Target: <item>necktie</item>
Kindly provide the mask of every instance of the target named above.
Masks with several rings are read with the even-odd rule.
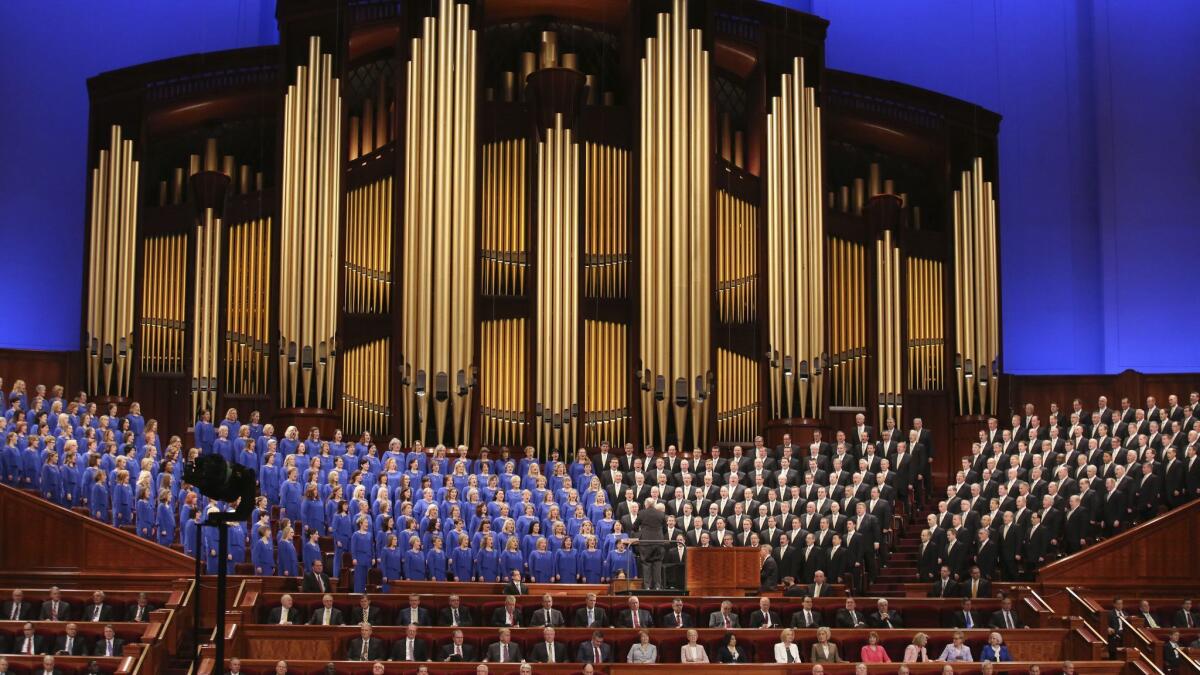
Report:
[[[593,644],[592,648],[593,652],[593,657],[594,663],[598,664],[601,662],[600,655],[600,649]]]
[[[280,619],[279,623],[282,625],[287,623],[288,609],[284,608],[281,608],[280,615]]]
[[[137,612],[135,619],[137,621],[143,621],[144,618],[145,606],[139,606]]]
[[[14,603],[12,607],[11,613],[10,620],[17,620],[19,615],[20,607],[20,603]]]
[[[501,642],[500,655],[500,662],[507,662],[507,645]]]
[[[29,655],[33,654],[33,637],[27,637],[23,648],[22,652]]]
[[[417,623],[417,610],[413,609],[408,610],[409,615],[408,622],[411,623]]]
[[[50,619],[53,621],[57,621],[58,611],[58,602],[54,601],[51,608]]]
[[[368,659],[369,644],[369,640],[364,640],[362,645],[362,649],[361,656],[360,660],[365,661]]]
[[[322,594],[325,590],[323,580],[321,574],[315,574],[319,590]]]
[[[972,580],[971,593],[971,598],[976,598],[977,596],[978,580]]]
[[[724,626],[726,628],[730,628],[730,621],[728,615],[722,614]]]
[[[677,613],[675,615],[675,619],[676,627],[682,627],[682,621],[681,614]]]
[[[632,613],[632,628],[639,628],[638,616],[639,612],[634,610]]]
[[[99,621],[101,612],[101,605],[96,605],[94,609],[94,617],[93,621]]]
[[[595,622],[594,615],[594,609],[589,608],[587,612],[587,622],[588,626],[592,626]]]
[[[461,657],[462,653],[461,646],[456,644],[454,648],[454,655],[457,656]]]
[[[1187,627],[1191,628],[1193,625],[1193,620],[1190,612],[1184,611],[1185,619]]]
[[[1010,629],[1014,628],[1013,622],[1011,616],[1011,614],[1007,611],[1004,612],[1006,627]]]
[[[514,625],[513,617],[513,613],[510,609],[506,614],[506,624],[510,626]]]
[[[966,629],[967,628],[969,629],[973,627],[973,620],[970,612],[964,612]]]
[[[768,612],[764,611],[763,613],[764,623],[764,628],[771,628],[770,616]]]
[[[452,608],[452,626],[458,626],[458,612],[457,608]]]
[[[406,640],[406,660],[411,661],[415,660],[413,652],[413,640],[410,638]]]
[[[555,663],[554,652],[555,652],[553,643],[547,643],[548,663]]]
[[[808,609],[804,610],[805,624],[807,627],[812,625],[811,613]]]
[[[69,656],[73,651],[73,637],[69,636],[66,639],[64,652],[65,650]]]
[[[852,626],[856,626],[858,623],[855,611],[851,610],[850,613]]]
[[[113,644],[111,640],[106,640],[106,656],[113,656]]]

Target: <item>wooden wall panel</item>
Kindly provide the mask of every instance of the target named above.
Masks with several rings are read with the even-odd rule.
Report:
[[[1009,395],[998,411],[1002,418],[1002,425],[1013,412],[1021,410],[1025,402],[1032,402],[1040,414],[1046,414],[1052,401],[1057,403],[1060,409],[1070,411],[1073,398],[1080,398],[1084,409],[1090,412],[1096,408],[1099,395],[1107,395],[1111,409],[1118,409],[1121,397],[1129,397],[1134,408],[1143,407],[1147,396],[1156,396],[1159,405],[1165,405],[1168,394],[1175,393],[1185,403],[1190,392],[1200,390],[1200,373],[1168,374],[1147,374],[1127,370],[1117,375],[1007,375]]]
[[[8,349],[0,348],[0,378],[3,378],[3,389],[6,393],[11,391],[12,383],[18,379],[24,380],[30,393],[37,384],[45,384],[48,388],[60,384],[64,386],[68,397],[73,397],[82,385],[82,368],[81,351],[51,351]]]
[[[8,486],[0,485],[0,521],[3,525],[4,546],[0,546],[0,569],[36,569],[44,571],[115,572],[130,574],[173,573],[188,577],[195,571],[193,558],[79,514]]]

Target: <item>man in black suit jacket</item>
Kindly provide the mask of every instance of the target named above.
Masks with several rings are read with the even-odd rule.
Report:
[[[528,593],[528,586],[522,579],[520,570],[513,570],[510,580],[505,586],[503,590],[503,595],[524,595]]]
[[[990,627],[998,629],[1028,628],[1013,609],[1011,598],[1006,596],[1002,600],[1001,609],[992,613],[989,622]]]
[[[972,600],[969,598],[964,598],[961,602],[961,608],[952,613],[950,623],[950,627],[961,629],[966,629],[982,627],[979,617],[972,609]]]
[[[346,659],[352,661],[374,661],[383,658],[385,653],[383,641],[372,637],[373,630],[370,625],[362,625],[360,629],[360,636],[351,640],[346,653]]]
[[[455,626],[470,627],[475,625],[475,621],[470,609],[462,606],[460,597],[456,594],[451,594],[448,599],[448,606],[439,610],[438,621],[438,625],[445,626]]]
[[[521,648],[517,643],[511,641],[511,631],[507,628],[502,628],[499,632],[499,640],[489,645],[484,660],[493,663],[515,663],[523,660]]]
[[[750,618],[750,628],[777,628],[781,625],[778,613],[770,609],[770,599],[766,597],[761,597],[759,601],[759,609],[751,613]]]
[[[24,601],[22,589],[17,589],[12,592],[12,599],[3,603],[0,607],[0,620],[14,620],[16,621],[33,619],[33,613],[34,609],[32,603]]]
[[[61,621],[70,620],[71,616],[71,607],[69,603],[61,599],[61,592],[58,587],[51,587],[49,590],[50,598],[42,603],[39,616],[39,620],[44,621]],[[3,619],[9,619],[10,614],[2,614]]]
[[[530,626],[535,626],[539,627],[544,626],[560,627],[565,625],[565,620],[561,611],[553,606],[553,596],[547,593],[542,596],[542,606],[533,612],[530,622]]]
[[[427,660],[427,645],[425,641],[417,637],[417,626],[413,623],[406,626],[406,636],[393,642],[390,654],[390,660],[415,662]]]
[[[299,608],[294,607],[294,600],[290,594],[286,594],[281,597],[281,605],[272,609],[269,613],[267,623],[272,624],[299,625],[303,623],[303,619]]]
[[[990,580],[986,579],[978,566],[971,566],[969,573],[969,577],[960,585],[962,592],[963,598],[988,598],[992,597]]]
[[[325,594],[322,598],[322,607],[316,609],[309,619],[309,625],[322,625],[339,626],[345,624],[341,610],[333,606],[333,596],[329,594]]]
[[[816,628],[823,625],[821,613],[813,609],[813,601],[812,597],[805,596],[802,601],[802,607],[793,614],[791,624],[792,628]]]
[[[612,662],[612,649],[610,645],[604,641],[604,634],[600,631],[594,631],[591,639],[580,644],[577,652],[577,656],[576,660],[581,663],[608,663]]]
[[[999,541],[999,550],[1000,566],[1003,578],[1009,581],[1017,581],[1019,573],[1019,564],[1022,558],[1022,551],[1025,539],[1023,528],[1014,522],[1013,512],[1004,510],[1001,524],[998,531]]]
[[[149,602],[146,593],[143,592],[138,595],[138,599],[127,607],[126,612],[125,620],[129,622],[146,623],[149,619],[149,614],[156,609],[154,605]]]
[[[888,601],[882,598],[877,601],[877,611],[871,614],[868,619],[868,623],[873,627],[882,629],[903,628],[903,622],[899,613],[888,609]]]
[[[1147,461],[1142,464],[1142,470],[1136,484],[1133,506],[1135,517],[1139,518],[1139,522],[1147,520],[1157,515],[1159,507],[1163,502],[1163,485],[1162,478],[1153,472],[1153,465]]]
[[[516,597],[511,595],[507,595],[503,606],[495,609],[492,615],[490,625],[500,627],[510,627],[515,628],[520,627],[523,623],[520,609],[516,606]]]
[[[409,596],[409,606],[400,610],[397,617],[396,624],[403,625],[413,624],[421,626],[430,626],[432,625],[428,609],[420,606],[420,596],[414,594]]]
[[[1195,615],[1192,611],[1192,601],[1186,598],[1182,603],[1181,607],[1174,615],[1173,626],[1177,628],[1188,629],[1195,627],[1198,623]]]
[[[653,618],[650,612],[640,608],[640,599],[636,596],[631,596],[628,600],[628,608],[620,611],[617,618],[616,625],[619,628],[649,628],[654,626]]]
[[[26,622],[22,628],[22,634],[14,637],[11,646],[11,653],[30,655],[42,654],[46,651],[43,637],[36,635],[33,624]]]
[[[112,657],[120,657],[124,644],[124,640],[116,636],[114,628],[110,625],[106,625],[103,630],[103,636],[94,643],[93,656]]]
[[[318,559],[313,562],[311,570],[304,575],[301,588],[301,592],[308,593],[324,593],[333,590],[333,585],[330,576],[324,572],[323,563],[322,559]]]
[[[947,565],[942,565],[939,570],[939,578],[933,582],[926,597],[937,598],[960,597],[960,590],[958,584],[953,578],[951,574],[950,569]]]
[[[68,623],[65,628],[65,633],[56,639],[53,651],[54,655],[79,656],[83,656],[89,653],[88,643],[87,639],[82,636],[78,635],[77,626],[75,623]]]
[[[975,566],[979,568],[984,578],[990,579],[995,577],[998,554],[998,549],[996,543],[989,538],[989,529],[981,529],[978,534],[979,541],[975,548],[974,557]]]
[[[1091,518],[1090,511],[1082,505],[1082,501],[1080,495],[1073,495],[1069,498],[1067,512],[1064,517],[1064,524],[1063,551],[1067,554],[1077,552],[1087,545]]]
[[[452,639],[451,643],[446,644],[441,647],[439,659],[442,661],[463,661],[472,662],[477,660],[477,655],[475,646],[464,642],[462,630],[455,630],[452,635]]]
[[[555,629],[547,625],[543,630],[543,640],[536,643],[531,648],[529,660],[538,663],[563,663],[568,662],[567,649],[564,643],[555,641]]]
[[[348,625],[359,625],[365,622],[372,625],[379,625],[383,622],[381,618],[382,612],[379,606],[372,605],[369,595],[365,593],[359,597],[359,604],[350,611]],[[457,596],[451,596],[452,601]]]
[[[585,598],[585,605],[577,610],[574,615],[572,625],[578,627],[596,628],[610,626],[606,610],[602,607],[596,604],[597,597],[595,593],[589,592]]]
[[[1109,643],[1109,654],[1111,659],[1115,655],[1117,646],[1121,644],[1123,633],[1123,626],[1122,621],[1126,616],[1123,610],[1123,599],[1119,597],[1115,597],[1112,603],[1112,609],[1107,612],[1106,631]]]
[[[690,628],[694,627],[694,620],[691,614],[684,611],[683,602],[679,597],[672,600],[672,605],[670,610],[661,616],[658,626],[665,628]]]
[[[839,628],[859,628],[866,627],[868,616],[857,610],[855,601],[852,597],[846,599],[844,608],[838,610],[836,614],[835,625]]]
[[[105,595],[103,591],[96,590],[93,594],[92,601],[84,606],[81,612],[80,620],[87,622],[111,622],[113,619],[113,607],[105,602]]]

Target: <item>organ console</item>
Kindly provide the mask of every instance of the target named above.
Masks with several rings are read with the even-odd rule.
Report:
[[[136,397],[171,429],[183,428],[200,407],[260,409],[277,421],[451,445],[527,445],[565,453],[606,440],[691,449],[816,428],[845,429],[858,412],[880,429],[886,417],[926,416],[937,434],[976,424],[1002,401],[997,232],[996,114],[945,96],[824,67],[824,19],[753,0],[398,2],[393,0],[279,1],[280,45],[155,62],[100,75],[88,82],[92,99],[84,351],[88,384],[99,397],[120,402]]]

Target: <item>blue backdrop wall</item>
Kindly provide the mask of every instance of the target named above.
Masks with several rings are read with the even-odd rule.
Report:
[[[1200,226],[1187,210],[1189,199],[1200,187],[1200,4],[1187,0],[813,0],[783,0],[784,4],[829,18],[828,64],[832,67],[910,83],[975,102],[1001,113],[1001,238],[1005,366],[1012,373],[1097,373],[1133,368],[1149,372],[1200,371],[1200,351],[1182,348],[1200,331],[1200,313],[1194,309]],[[0,128],[22,130],[0,144],[0,267],[14,286],[2,299],[6,321],[0,321],[0,346],[67,350],[78,346],[84,201],[87,98],[84,79],[101,71],[168,56],[276,42],[272,0],[207,0],[202,4],[109,0],[103,13],[81,13],[60,2],[10,0],[0,4],[0,20],[7,29],[0,51],[5,63],[35,63],[36,67],[5,69],[0,93],[22,102],[0,107]]]

